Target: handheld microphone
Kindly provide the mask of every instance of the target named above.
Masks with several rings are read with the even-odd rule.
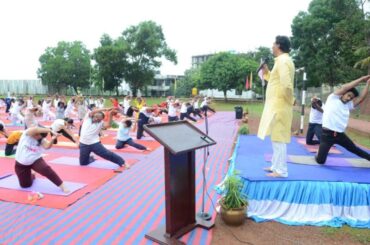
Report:
[[[260,73],[259,72],[263,67],[264,65],[268,63],[269,59],[267,58],[266,57],[260,65],[256,72],[256,73]]]

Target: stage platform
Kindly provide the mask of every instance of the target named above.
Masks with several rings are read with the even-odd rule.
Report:
[[[272,152],[272,148],[270,139],[261,140],[254,135],[241,135],[238,139],[230,165],[229,174],[235,169],[239,171],[244,182],[243,191],[249,198],[248,216],[258,222],[272,220],[291,225],[308,225],[340,227],[345,224],[360,228],[370,228],[370,162],[360,158],[337,145],[336,152],[329,155],[327,165],[319,165],[312,161],[314,153],[302,143],[302,138],[294,137],[288,147],[288,166],[289,176],[285,178],[277,178],[267,177],[263,168],[271,165],[270,161]]]

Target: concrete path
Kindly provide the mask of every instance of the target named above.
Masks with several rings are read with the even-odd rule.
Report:
[[[350,118],[348,125],[348,129],[349,128],[353,130],[358,131],[360,133],[362,133],[370,137],[370,122],[368,121],[361,120],[357,119]]]

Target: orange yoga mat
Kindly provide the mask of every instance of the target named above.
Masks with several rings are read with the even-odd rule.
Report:
[[[80,189],[68,196],[61,196],[44,194],[44,198],[34,201],[29,201],[28,198],[29,193],[25,191],[13,190],[4,188],[0,188],[0,200],[4,201],[35,205],[51,208],[64,209],[71,205],[111,179],[121,171],[130,171],[128,170],[120,169],[120,171],[115,171],[103,169],[81,167],[77,166],[59,165],[49,164],[58,174],[62,180],[83,183],[87,184],[84,188]],[[14,159],[0,158],[1,164],[0,175],[9,173],[10,172],[14,174]],[[136,160],[129,160],[126,161],[129,162],[131,166],[135,164]]]

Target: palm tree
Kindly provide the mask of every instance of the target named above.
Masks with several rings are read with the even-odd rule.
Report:
[[[355,51],[355,55],[366,58],[364,58],[355,63],[354,67],[363,69],[368,68],[368,72],[370,75],[370,33],[369,28],[370,30],[370,24],[369,13],[366,13],[364,7],[366,0],[361,0],[360,2],[363,13],[363,17],[364,17],[366,21],[364,31],[365,29],[366,35],[366,44],[368,45],[359,48]],[[370,0],[366,1],[370,4]]]
[[[366,47],[362,47],[356,50],[355,54],[362,54],[367,53],[369,56],[366,57],[362,59],[355,63],[354,67],[363,69],[367,67],[368,68],[368,72],[370,75],[370,41],[369,43],[368,41],[369,45]]]

